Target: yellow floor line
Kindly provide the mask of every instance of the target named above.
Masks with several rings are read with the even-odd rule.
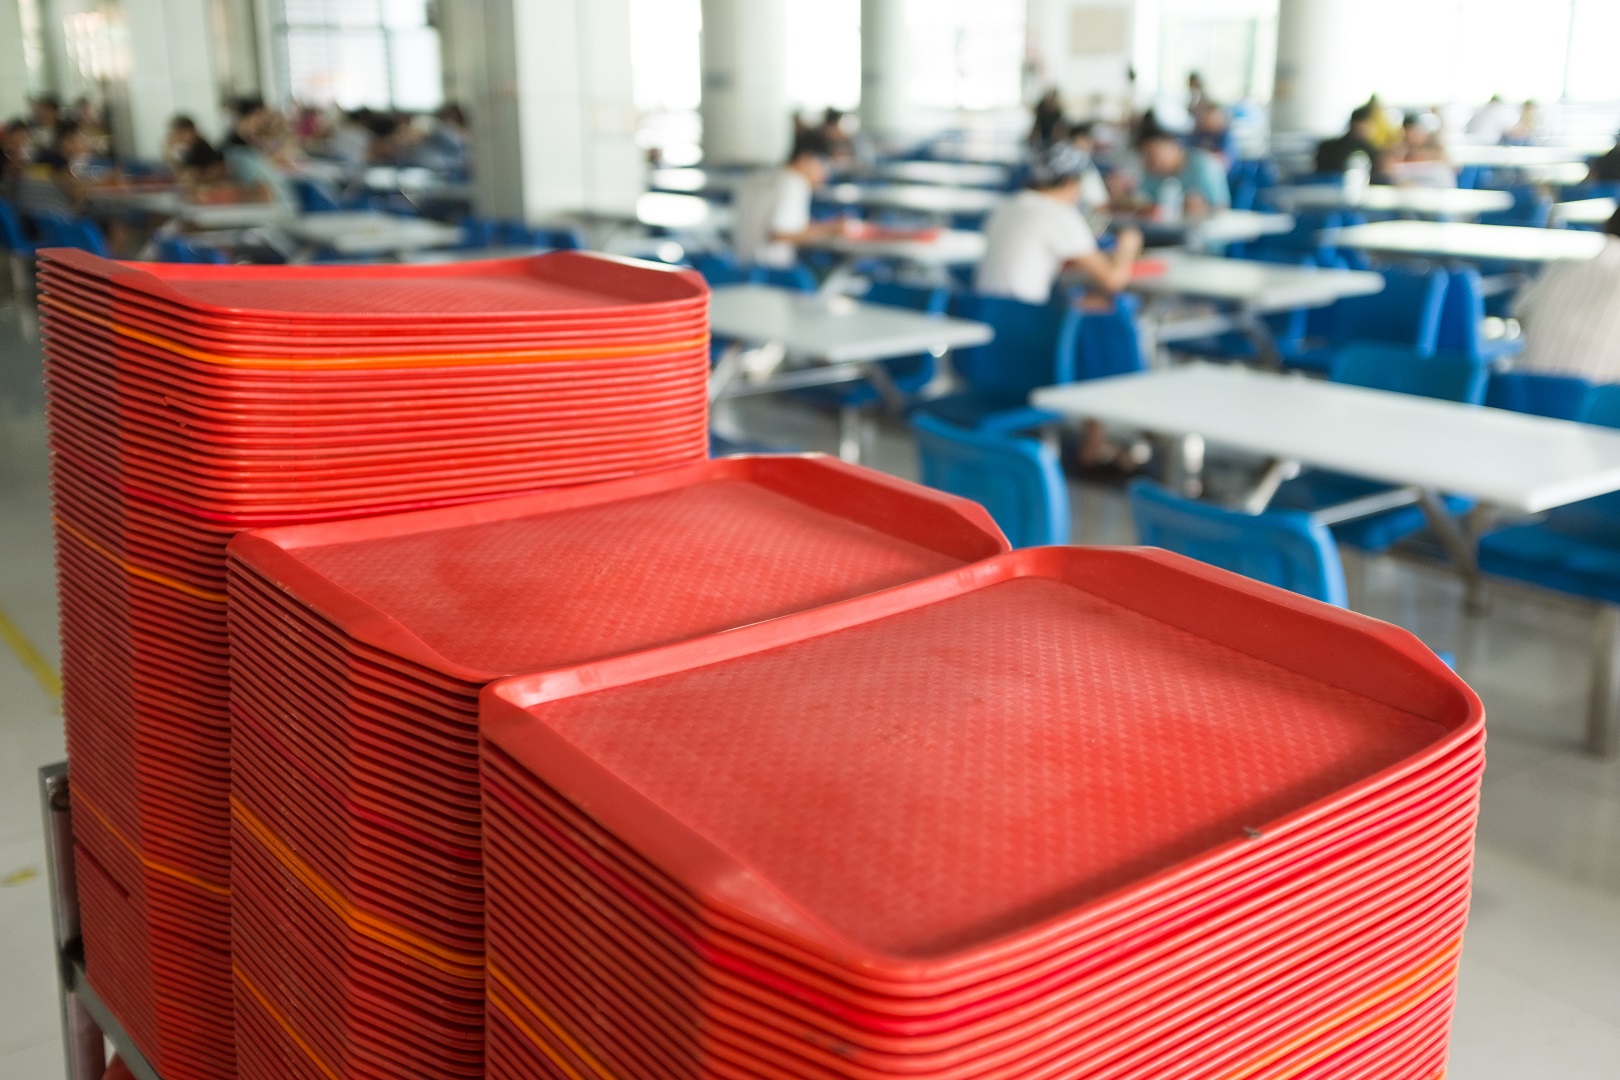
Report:
[[[62,686],[59,675],[44,659],[33,645],[9,617],[0,607],[0,637],[34,677],[39,684],[52,699],[61,700]]]

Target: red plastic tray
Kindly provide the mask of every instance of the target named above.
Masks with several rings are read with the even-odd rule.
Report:
[[[1157,889],[1256,842],[1299,826],[1362,788],[1386,784],[1478,736],[1483,715],[1473,694],[1409,634],[1162,553],[1049,549],[1017,552],[923,584],[722,637],[503,683],[485,693],[485,737],[709,904],[852,968],[897,982],[934,980],[1038,947],[1111,895]],[[912,840],[905,824],[933,820],[926,768],[936,757],[913,749],[943,724],[969,743],[950,784],[951,806],[975,805],[975,813],[951,822],[963,839]],[[867,882],[865,867],[883,867],[883,889]],[[1091,788],[1073,786],[1089,775],[1117,778]],[[635,738],[614,735],[616,721],[634,724]],[[1033,836],[1019,830],[1028,819],[1045,823]],[[724,773],[697,762],[734,761]]]
[[[526,258],[427,266],[385,265],[341,266],[200,266],[120,263],[64,248],[41,251],[42,263],[108,281],[111,287],[142,293],[159,303],[224,318],[323,323],[402,323],[435,324],[535,320],[586,312],[609,314],[628,307],[654,314],[662,307],[678,307],[708,293],[696,272],[593,253],[553,252]]]

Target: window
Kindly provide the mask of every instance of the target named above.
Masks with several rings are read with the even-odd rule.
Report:
[[[275,37],[278,55],[289,96],[302,104],[336,105],[346,109],[365,107],[429,112],[442,104],[443,90],[439,33],[430,21],[428,0],[280,0],[276,5]]]
[[[1019,105],[1021,95],[1022,67],[1025,49],[1025,4],[985,3],[980,0],[906,0],[911,100],[922,108],[951,109],[996,109]]]
[[[695,165],[701,158],[699,109],[702,83],[700,39],[702,21],[700,0],[630,0],[630,41],[633,97],[640,119],[636,142],[644,149],[656,151],[663,165]]]
[[[789,100],[793,106],[807,113],[817,113],[829,106],[848,111],[858,107],[861,90],[861,25],[859,0],[788,0],[786,12],[787,32],[786,78]]]

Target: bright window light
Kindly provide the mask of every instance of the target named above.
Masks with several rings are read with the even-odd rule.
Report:
[[[859,105],[861,85],[861,37],[860,0],[786,0],[787,33],[786,79],[789,98],[794,106],[806,111],[818,111],[829,106],[851,111]]]

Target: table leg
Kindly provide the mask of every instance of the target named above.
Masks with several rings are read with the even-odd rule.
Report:
[[[1282,483],[1299,475],[1300,467],[1299,462],[1280,458],[1271,460],[1256,485],[1243,499],[1241,506],[1244,512],[1256,515],[1263,513],[1266,509]]]
[[[1620,750],[1620,606],[1605,603],[1598,606],[1595,616],[1593,634],[1593,667],[1588,716],[1587,748],[1593,755],[1606,759],[1614,758]]]
[[[1201,435],[1190,433],[1169,439],[1170,451],[1167,457],[1166,485],[1190,498],[1198,498],[1203,489],[1202,481],[1205,453],[1205,442]]]
[[[857,407],[846,407],[839,410],[839,456],[841,460],[858,465],[862,460],[869,436],[871,420],[868,410]]]
[[[1465,609],[1471,614],[1480,614],[1484,611],[1483,584],[1476,557],[1474,540],[1447,510],[1441,494],[1433,488],[1419,488],[1418,501],[1429,525],[1442,547],[1455,564],[1464,580],[1465,588]]]
[[[717,400],[740,371],[742,358],[746,348],[741,342],[733,341],[726,345],[711,371],[708,394],[711,402]]]
[[[1283,365],[1274,334],[1259,313],[1253,309],[1245,308],[1239,311],[1235,318],[1240,330],[1255,347],[1257,366],[1264,370],[1280,371]]]

